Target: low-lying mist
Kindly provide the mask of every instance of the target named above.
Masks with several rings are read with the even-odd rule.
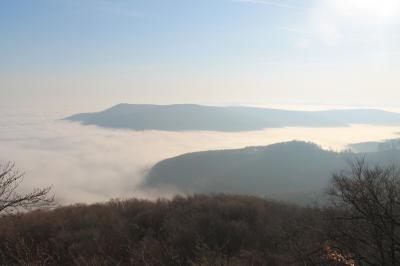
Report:
[[[399,127],[391,127],[356,125],[343,128],[286,128],[268,129],[260,131],[232,133],[210,132],[178,132],[112,130],[91,126],[83,126],[79,124],[60,120],[66,114],[46,115],[31,113],[7,113],[3,112],[0,116],[0,162],[14,161],[19,169],[27,174],[22,187],[27,190],[35,187],[52,186],[58,202],[64,204],[83,202],[88,203],[126,197],[148,198],[169,197],[178,191],[146,191],[139,189],[139,185],[152,165],[163,159],[189,152],[217,149],[241,148],[247,146],[261,146],[279,142],[294,140],[312,141],[327,149],[340,150],[345,149],[347,144],[368,141],[378,141],[398,137]]]

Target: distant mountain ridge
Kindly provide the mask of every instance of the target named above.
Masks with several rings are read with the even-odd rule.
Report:
[[[385,151],[396,150],[400,150],[400,138],[395,138],[397,139],[391,139],[380,141],[361,142],[348,145],[349,148],[357,152],[372,152]]]
[[[191,153],[164,160],[156,164],[149,172],[143,186],[151,188],[172,188],[185,193],[220,193],[247,194],[270,197],[276,199],[303,202],[317,198],[318,194],[322,195],[333,173],[347,168],[348,161],[357,158],[364,158],[369,161],[384,164],[400,162],[400,150],[395,150],[380,152],[359,154],[347,152],[337,152],[325,150],[312,143],[297,141],[280,143],[262,147],[252,147],[241,149],[199,152]]]
[[[396,113],[373,109],[330,110],[324,111],[294,111],[265,108],[247,107],[222,107],[187,104],[163,105],[131,104],[120,104],[100,112],[75,114],[64,119],[79,122],[85,125],[96,125],[101,127],[138,130],[190,131],[200,130],[211,131],[233,132],[259,130],[267,128],[290,127],[332,127],[347,126],[355,124],[396,125],[400,125],[400,114]]]

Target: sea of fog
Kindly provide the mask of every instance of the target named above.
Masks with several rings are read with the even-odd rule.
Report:
[[[399,127],[390,127],[359,125],[353,125],[349,127],[327,128],[287,128],[267,129],[260,131],[232,133],[210,132],[176,132],[148,131],[140,132],[125,130],[116,130],[100,128],[93,126],[83,126],[77,123],[59,120],[69,114],[65,113],[48,114],[35,112],[16,112],[4,110],[0,112],[0,162],[13,161],[21,171],[25,173],[25,179],[22,186],[22,190],[29,190],[35,187],[52,186],[57,200],[61,204],[65,204],[81,202],[88,203],[108,200],[112,198],[124,198],[128,197],[149,198],[167,197],[173,192],[145,191],[138,188],[149,168],[157,162],[163,159],[189,152],[218,149],[242,148],[248,146],[260,146],[280,142],[295,140],[312,141],[327,149],[340,150],[345,149],[347,144],[366,141],[375,141],[398,137]]]

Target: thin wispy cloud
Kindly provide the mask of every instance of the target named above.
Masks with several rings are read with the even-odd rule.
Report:
[[[312,35],[314,33],[311,31],[309,31],[293,27],[279,26],[281,27],[277,27],[277,30],[291,32],[302,34],[308,35]]]
[[[400,2],[392,0],[384,0],[380,1],[370,0],[321,0],[313,3],[304,14],[303,21],[297,21],[297,25],[288,25],[277,27],[277,30],[295,34],[296,35],[307,35],[294,42],[294,47],[301,48],[309,47],[311,42],[318,42],[326,46],[333,47],[339,47],[343,45],[367,45],[371,47],[375,46],[379,49],[386,47],[388,43],[393,43],[393,41],[387,40],[387,33],[386,29],[400,24]],[[265,0],[249,0],[245,2],[261,3]],[[282,2],[270,1],[279,4]],[[265,4],[271,2],[266,0]]]
[[[89,12],[95,12],[98,14],[102,14],[114,16],[130,17],[137,18],[145,16],[143,13],[137,11],[131,4],[124,2],[119,1],[99,0],[84,0],[86,1],[70,0],[66,1],[64,0],[60,0],[60,4],[61,3],[72,6],[77,9]]]
[[[303,49],[309,48],[313,45],[313,41],[311,39],[303,38],[305,39],[301,39],[296,42],[294,46],[298,48]]]
[[[287,3],[285,3],[281,1],[277,1],[261,0],[233,0],[236,2],[246,3],[253,4],[257,4],[264,5],[281,8],[293,9],[297,9],[302,10],[307,9],[307,7],[295,5]]]
[[[337,46],[346,43],[350,43],[355,35],[371,46],[375,44],[382,46],[385,38],[384,34],[385,30],[395,25],[400,23],[400,2],[396,0],[383,0],[379,1],[373,0],[324,0],[316,3],[314,11],[310,15],[310,25],[323,42],[332,46]],[[371,38],[371,36],[380,36],[377,38]]]
[[[314,67],[318,67],[319,69],[323,68],[330,67],[333,65],[316,59],[307,59],[309,60],[295,61],[287,61],[283,60],[279,61],[265,61],[259,64],[262,66],[278,68],[280,67],[283,68],[287,68],[287,66],[290,66],[290,68],[296,70],[300,70],[313,69]],[[302,48],[306,48],[304,47],[299,47]]]
[[[383,52],[376,53],[376,55],[383,56],[400,56],[400,51],[381,51]]]

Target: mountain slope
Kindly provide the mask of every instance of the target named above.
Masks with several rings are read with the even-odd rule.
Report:
[[[400,139],[396,138],[398,139],[390,139],[382,141],[375,141],[356,143],[348,145],[349,148],[357,152],[372,152],[385,151],[396,150],[400,150]]]
[[[145,187],[160,188],[171,187],[187,193],[208,193],[218,192],[247,194],[267,196],[277,199],[288,199],[303,200],[315,193],[320,194],[327,185],[332,173],[347,168],[347,161],[359,156],[375,162],[388,163],[400,158],[400,151],[393,151],[365,154],[341,153],[323,150],[316,145],[311,143],[293,141],[285,143],[276,144],[264,147],[252,147],[243,149],[199,152],[186,154],[159,162],[149,172],[144,184]]]
[[[263,108],[245,107],[219,107],[183,104],[177,105],[152,105],[120,104],[103,111],[95,113],[84,113],[71,116],[64,119],[81,122],[86,125],[95,125],[110,128],[117,128],[139,130],[157,130],[178,131],[203,130],[233,132],[239,131],[260,130],[266,128],[294,126],[315,127],[326,127],[347,126],[353,124],[400,125],[400,114],[371,109],[316,111],[312,112],[306,111],[293,111]]]

